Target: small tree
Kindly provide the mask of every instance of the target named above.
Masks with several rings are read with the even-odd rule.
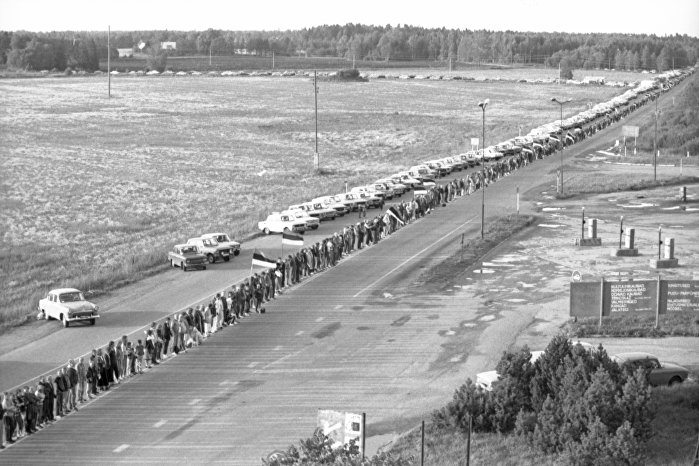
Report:
[[[154,45],[149,48],[147,56],[147,67],[151,70],[155,70],[161,73],[166,70],[167,62],[167,55],[166,51],[160,49]]]

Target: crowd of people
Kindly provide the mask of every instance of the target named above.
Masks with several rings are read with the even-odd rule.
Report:
[[[287,288],[312,275],[334,266],[344,257],[355,251],[375,245],[394,232],[452,201],[457,197],[469,195],[517,169],[554,152],[567,144],[576,142],[621,118],[633,109],[647,102],[647,98],[620,112],[616,112],[564,137],[554,138],[539,147],[482,167],[465,177],[443,182],[413,195],[413,199],[394,203],[384,212],[371,218],[366,218],[366,211],[360,211],[356,224],[352,223],[327,238],[278,259],[274,265],[215,295],[207,303],[192,307],[160,322],[153,322],[140,339],[131,342],[125,334],[118,342],[110,341],[106,347],[93,349],[90,357],[71,360],[54,375],[43,376],[34,383],[3,394],[0,405],[0,448],[32,433],[79,409],[79,406],[125,380],[138,375],[167,359],[200,345],[213,334],[228,326],[236,326],[253,313],[265,313],[264,304],[274,299]]]

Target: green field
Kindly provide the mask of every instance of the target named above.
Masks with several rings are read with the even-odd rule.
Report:
[[[0,149],[2,156],[0,263],[0,322],[15,321],[32,313],[40,296],[53,286],[70,285],[97,292],[163,263],[170,245],[208,230],[225,230],[239,238],[251,234],[266,213],[318,195],[343,191],[345,186],[367,182],[423,159],[465,151],[469,138],[481,136],[481,114],[476,102],[484,98],[492,99],[486,117],[487,144],[517,135],[520,124],[524,133],[534,126],[557,119],[559,108],[550,103],[551,96],[574,99],[564,113],[569,114],[587,109],[587,103],[607,100],[621,91],[615,88],[480,82],[376,80],[365,83],[321,83],[318,101],[321,174],[313,174],[314,127],[312,83],[304,78],[119,77],[112,79],[112,99],[107,99],[107,77],[80,77],[0,80]]]

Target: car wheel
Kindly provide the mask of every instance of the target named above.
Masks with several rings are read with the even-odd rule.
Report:
[[[234,256],[239,256],[240,252],[240,250],[236,250],[234,253]]]
[[[269,228],[265,228],[264,227],[263,232],[265,235],[269,235],[270,233],[270,232]]]
[[[208,254],[207,257],[207,261],[208,259],[209,264],[213,264],[215,261],[215,259],[213,255],[212,254]]]
[[[90,324],[90,325],[94,326],[96,322],[96,320],[97,319],[93,318],[92,319],[91,318],[89,322]]]
[[[170,266],[173,267],[174,267],[174,262],[171,258],[170,260]]]
[[[288,227],[285,227],[283,231],[286,233],[288,233],[290,231]]]
[[[673,386],[682,382],[682,378],[676,376],[671,378],[668,384],[669,386]]]
[[[183,263],[182,262],[181,267],[182,271],[185,272],[187,271],[187,266]]]
[[[61,315],[62,323],[64,328],[68,328],[70,324],[70,323],[65,315]]]
[[[204,266],[203,265],[202,270],[206,270],[207,268],[208,267]]]
[[[225,258],[224,256],[224,261],[226,262],[230,261],[230,256],[226,256]]]

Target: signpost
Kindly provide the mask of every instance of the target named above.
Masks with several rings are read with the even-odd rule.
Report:
[[[572,276],[570,287],[570,317],[590,317],[598,315],[601,309],[603,316],[618,315],[634,315],[640,313],[666,314],[678,312],[694,312],[699,314],[699,280],[678,279],[674,280],[644,280],[604,281],[601,296],[598,296],[599,282],[584,282]]]
[[[622,134],[624,138],[624,148],[626,152],[626,137],[634,137],[634,154],[635,156],[637,151],[636,146],[637,137],[639,136],[639,126],[632,126],[626,125],[622,127]]]
[[[353,439],[364,458],[365,444],[365,415],[346,412],[342,412],[330,410],[318,410],[317,425],[323,430],[323,434],[329,437],[333,443],[333,448],[339,448],[350,443]]]
[[[471,138],[471,150],[478,150],[479,148],[479,138]]]

